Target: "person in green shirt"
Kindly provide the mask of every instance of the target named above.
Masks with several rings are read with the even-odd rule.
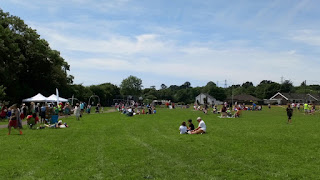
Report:
[[[308,104],[306,102],[304,105],[304,110],[305,114],[307,114],[309,110],[308,109]]]

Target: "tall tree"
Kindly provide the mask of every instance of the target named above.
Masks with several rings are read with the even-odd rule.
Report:
[[[161,84],[161,89],[167,89],[167,86],[165,84]]]
[[[0,85],[0,100],[2,100],[6,95],[5,90],[6,88],[2,85]]]
[[[122,81],[120,87],[121,94],[125,96],[131,95],[138,96],[141,94],[142,87],[142,80],[136,77],[131,75],[132,76],[130,76]]]
[[[288,93],[289,92],[293,92],[294,88],[293,83],[289,80],[285,80],[281,85],[281,92]]]
[[[36,30],[32,29],[25,24],[24,21],[17,17],[4,12],[0,8],[0,78],[0,84],[4,85],[7,89],[7,100],[14,102],[19,102],[24,98],[34,95],[39,91],[45,95],[49,95],[55,92],[55,88],[66,89],[68,84],[72,81],[73,76],[68,76],[67,72],[70,67],[66,61],[61,57],[59,52],[51,49],[48,43],[37,34]]]

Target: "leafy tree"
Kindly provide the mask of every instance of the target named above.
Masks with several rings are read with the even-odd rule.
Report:
[[[205,87],[203,87],[202,91],[203,93],[207,93],[212,96],[218,100],[221,100],[222,101],[226,99],[226,94],[224,89],[220,87],[217,87],[215,83],[211,81],[210,82],[209,81]]]
[[[191,88],[191,83],[187,81],[188,82],[186,82],[179,87],[182,89]]]
[[[161,89],[167,89],[167,86],[165,84],[161,84]]]
[[[25,24],[24,21],[17,17],[4,12],[0,8],[0,84],[4,85],[7,89],[7,100],[14,102],[19,102],[24,98],[34,95],[39,91],[45,95],[49,95],[55,92],[55,88],[63,89],[67,89],[67,86],[72,82],[73,76],[68,76],[67,71],[71,70],[67,62],[61,57],[59,52],[51,49],[48,43],[37,34],[36,30],[32,29]],[[64,93],[62,90],[62,96]]]
[[[113,98],[114,100],[116,96],[120,94],[120,89],[116,86],[110,83],[105,83],[103,84],[90,86],[89,88],[92,93],[100,97],[100,103],[104,106],[108,105],[108,106],[113,104]]]
[[[253,83],[248,81],[242,84],[243,89],[244,88],[254,87]]]
[[[6,89],[2,84],[0,87],[0,100],[4,98],[6,96],[5,89]]]
[[[120,86],[120,90],[121,94],[126,96],[129,95],[140,96],[143,85],[142,87],[142,80],[132,75],[127,78],[123,80]]]
[[[285,80],[281,85],[281,92],[288,93],[289,92],[293,92],[294,88],[294,87],[291,81],[289,80]]]

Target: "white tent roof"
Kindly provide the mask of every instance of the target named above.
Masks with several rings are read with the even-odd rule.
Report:
[[[47,100],[47,98],[41,94],[39,92],[38,94],[30,98],[24,99],[23,98],[23,102],[46,102]]]
[[[54,94],[53,94],[47,98],[47,102],[57,102],[57,96]],[[64,98],[59,97],[59,102],[68,102],[68,100]]]

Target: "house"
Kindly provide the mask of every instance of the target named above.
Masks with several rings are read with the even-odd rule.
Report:
[[[207,104],[214,105],[219,105],[224,103],[222,102],[218,100],[217,100],[210,95],[206,93],[202,93],[198,95],[195,99],[195,103],[199,105]]]
[[[262,103],[262,100],[258,98],[248,94],[239,94],[241,95],[236,95],[232,97],[233,96],[228,97],[226,100],[229,104],[237,102],[239,104],[244,104],[242,103],[248,104],[252,104],[253,102],[258,103]]]
[[[320,99],[320,96],[316,94],[310,94],[292,93],[281,93],[279,92],[270,98],[268,103],[275,104],[279,104],[296,103],[305,103],[305,102],[309,103],[313,103],[318,104]]]
[[[153,100],[151,104],[154,105],[164,105],[168,103],[169,104],[172,102],[169,100]]]

